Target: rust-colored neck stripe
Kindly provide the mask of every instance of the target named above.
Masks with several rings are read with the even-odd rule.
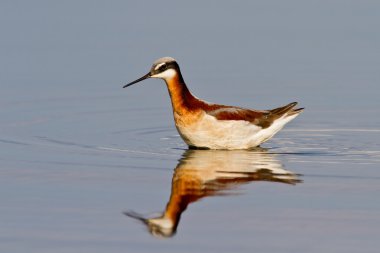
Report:
[[[187,87],[181,74],[177,69],[176,74],[173,78],[166,80],[167,85],[169,93],[170,94],[173,108],[174,111],[179,113],[188,112],[193,112],[199,110],[215,110],[224,106],[218,105],[209,104],[193,96]]]

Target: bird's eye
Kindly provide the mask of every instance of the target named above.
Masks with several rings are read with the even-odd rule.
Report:
[[[159,68],[160,71],[162,71],[166,69],[167,67],[167,65],[166,64],[162,64]]]

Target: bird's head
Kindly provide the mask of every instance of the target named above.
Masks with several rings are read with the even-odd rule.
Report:
[[[179,66],[174,58],[168,57],[164,57],[155,61],[152,66],[149,72],[145,75],[138,79],[123,86],[123,88],[125,88],[139,82],[149,78],[158,78],[166,80],[170,79],[177,75],[179,71]]]

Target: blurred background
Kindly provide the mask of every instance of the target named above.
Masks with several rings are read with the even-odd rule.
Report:
[[[140,108],[139,102],[144,101],[146,106],[171,108],[163,81],[148,80],[140,86],[124,91],[120,86],[146,73],[155,59],[164,56],[171,56],[177,59],[181,67],[185,80],[194,94],[209,101],[262,109],[267,109],[297,100],[309,111],[301,118],[318,124],[325,120],[316,111],[327,113],[332,109],[345,114],[349,110],[355,114],[345,115],[360,120],[361,125],[379,124],[378,117],[362,117],[362,112],[374,114],[379,106],[380,49],[379,14],[380,4],[375,1],[286,1],[195,1],[189,2],[167,1],[9,1],[3,0],[0,6],[0,25],[1,32],[0,49],[0,81],[1,85],[0,102],[3,109],[18,102],[39,99],[77,98],[102,96],[114,98],[112,103],[94,105],[105,109],[126,108]],[[171,121],[170,114],[165,120]]]
[[[379,190],[380,62],[380,2],[367,0],[291,1],[132,1],[81,1],[0,0],[0,252],[7,252],[136,252],[187,252],[191,249],[200,252],[377,252],[380,223],[378,195]],[[121,214],[128,209],[146,213],[163,210],[170,196],[173,171],[187,148],[178,135],[174,126],[169,98],[164,81],[152,79],[123,90],[123,85],[146,74],[155,59],[170,55],[179,62],[184,78],[193,94],[207,101],[258,109],[271,109],[297,100],[307,110],[264,146],[270,150],[253,162],[263,161],[289,171],[295,175],[303,174],[302,183],[292,186],[254,182],[241,188],[245,194],[231,197],[209,198],[191,206],[183,217],[174,240],[161,241],[150,238],[141,225]],[[248,151],[243,157],[252,157]]]

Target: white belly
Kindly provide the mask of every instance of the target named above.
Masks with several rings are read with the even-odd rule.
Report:
[[[178,131],[186,143],[190,146],[200,147],[214,149],[246,149],[255,147],[268,140],[276,133],[283,128],[284,125],[296,117],[296,115],[288,116],[284,116],[276,120],[270,127],[264,129],[247,121],[227,120],[218,120],[214,117],[207,114],[203,113],[200,118],[191,124],[184,125],[176,125]]]

